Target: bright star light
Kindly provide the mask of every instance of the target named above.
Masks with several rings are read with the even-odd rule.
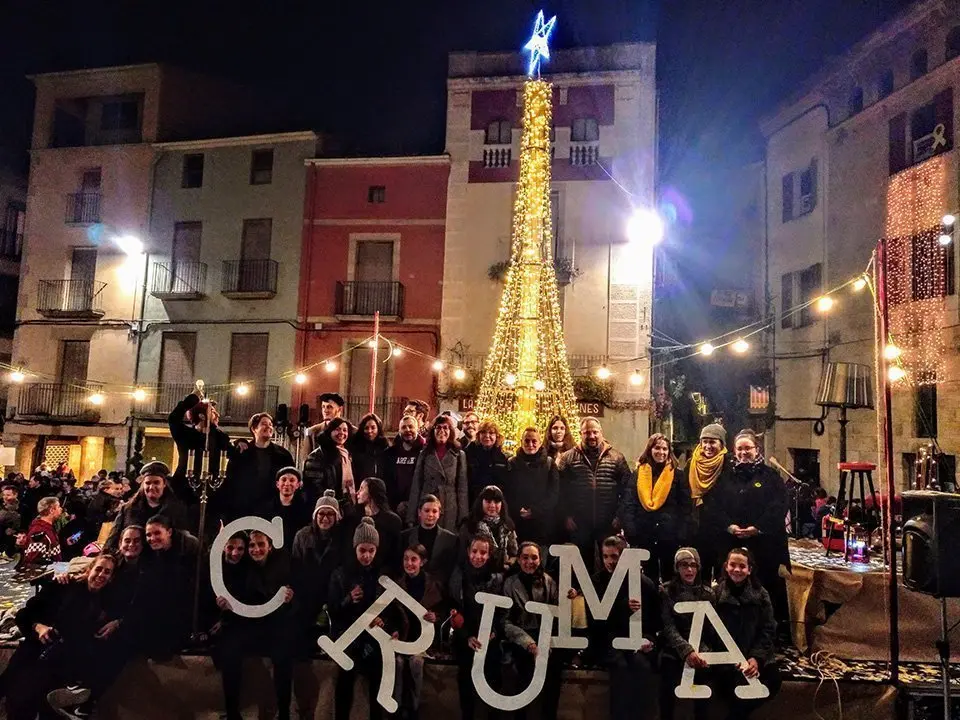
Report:
[[[550,60],[550,53],[548,43],[549,36],[555,26],[556,16],[551,17],[550,21],[545,21],[543,11],[540,9],[537,16],[533,35],[525,46],[525,50],[531,51],[530,61],[528,67],[528,76],[533,77],[535,73],[539,77],[541,58]]]

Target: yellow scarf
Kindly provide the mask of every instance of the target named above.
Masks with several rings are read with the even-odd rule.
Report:
[[[663,506],[669,495],[673,483],[674,471],[672,464],[668,461],[654,485],[652,477],[652,466],[647,463],[639,465],[637,471],[637,491],[639,499],[644,509],[648,511],[657,511]]]
[[[695,506],[703,504],[703,496],[710,491],[720,474],[727,451],[724,447],[714,458],[707,459],[702,456],[699,443],[694,449],[691,456],[689,474],[689,482],[693,501]]]

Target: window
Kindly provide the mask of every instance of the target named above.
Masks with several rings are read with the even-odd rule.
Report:
[[[892,69],[886,69],[880,76],[878,80],[878,95],[879,99],[883,99],[889,96],[893,92],[894,86],[894,78]]]
[[[251,155],[250,185],[270,184],[272,181],[272,174],[274,157],[274,153],[273,149],[262,149],[258,150],[254,150]]]
[[[928,232],[915,236],[910,240],[911,266],[913,270],[911,299],[915,301],[942,297],[955,294],[955,242],[943,247],[938,242],[939,227],[935,233]],[[936,265],[943,262],[944,281],[942,285],[935,284],[931,279],[938,276]]]
[[[950,60],[960,56],[960,26],[953,27],[947,36],[945,46],[945,60],[949,61]]]
[[[512,144],[512,128],[510,120],[495,120],[488,125],[485,136],[485,144]]]
[[[822,285],[822,265],[818,263],[803,270],[790,273],[783,274],[781,278],[781,327],[785,329],[805,327],[813,323],[815,319],[811,306],[797,312],[790,312],[793,307],[810,302],[820,294]]]
[[[573,121],[571,132],[571,142],[590,142],[599,140],[599,127],[596,118],[578,118]]]
[[[888,129],[889,173],[894,174],[910,166],[952,149],[953,137],[953,107],[952,88],[948,88],[935,95],[928,103],[915,108],[911,113],[901,113],[889,120]]]
[[[368,203],[385,203],[385,186],[379,185],[368,187]]]
[[[9,201],[7,206],[4,225],[0,239],[0,256],[4,257],[17,258],[21,257],[23,236],[25,221],[25,204],[14,201]]]
[[[915,80],[926,74],[928,70],[928,54],[926,48],[918,48],[913,54],[911,58],[910,73],[911,80]]]
[[[197,333],[193,332],[163,332],[161,339],[161,358],[159,382],[163,385],[189,385],[193,383],[195,378],[195,361]],[[171,391],[170,395],[175,395],[178,399],[173,401],[173,405],[179,401],[180,394]],[[169,403],[161,406],[167,407]]]
[[[925,384],[914,388],[914,408],[915,414],[914,421],[914,436],[918,438],[936,438],[938,434],[937,427],[937,384]]]
[[[851,92],[849,100],[849,112],[851,116],[862,111],[864,106],[864,95],[862,87],[855,87]]]
[[[60,383],[69,385],[85,383],[87,379],[90,345],[90,341],[62,340],[60,346],[59,369],[58,376]]]
[[[182,177],[182,188],[200,188],[203,184],[204,162],[204,154],[190,154],[184,156],[183,160]]]
[[[233,333],[231,337],[230,364],[230,383],[245,382],[251,383],[262,392],[262,387],[267,375],[267,364],[269,340],[269,333]]]
[[[101,108],[101,118],[100,129],[106,131],[123,131],[136,129],[139,124],[139,104],[137,100],[117,100],[104,102]]]
[[[817,161],[815,157],[807,168],[784,175],[782,179],[782,221],[785,223],[809,213],[816,207],[817,191]]]

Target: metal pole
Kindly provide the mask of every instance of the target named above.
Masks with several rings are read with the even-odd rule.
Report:
[[[839,423],[840,427],[839,444],[839,461],[842,463],[847,461],[847,425],[848,421],[847,416],[847,410],[845,406],[840,406],[839,411]],[[852,494],[850,496],[852,499]]]
[[[380,316],[379,311],[375,311],[374,318],[374,333],[373,340],[374,344],[371,355],[371,365],[369,391],[369,396],[368,413],[374,413],[375,407],[375,399],[379,338],[379,326]]]
[[[890,613],[889,624],[890,663],[891,683],[899,685],[899,654],[900,648],[898,631],[899,617],[898,576],[895,532],[893,526],[892,505],[896,492],[893,465],[892,397],[890,379],[885,373],[877,381],[883,383],[883,450],[886,485],[886,506],[883,519],[883,523],[887,537],[889,561],[888,604]],[[880,239],[877,249],[877,294],[880,318],[880,336],[878,340],[881,345],[886,343],[889,335],[889,323],[887,281],[887,250],[886,239]]]

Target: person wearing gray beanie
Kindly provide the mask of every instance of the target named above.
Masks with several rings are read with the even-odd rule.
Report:
[[[726,444],[727,433],[721,424],[712,423],[707,425],[701,430],[700,437],[701,441],[706,438],[718,440],[725,448]]]
[[[681,547],[676,551],[674,558],[674,568],[676,570],[681,562],[694,562],[699,569],[701,565],[700,555],[696,548],[692,547]]]
[[[339,502],[333,489],[327,489],[317,501],[313,513],[313,518],[316,522],[317,515],[323,507],[331,509],[335,512],[338,522],[342,517]]]
[[[354,533],[353,541],[354,549],[360,545],[365,544],[372,545],[379,548],[380,538],[372,517],[364,516],[360,521]]]

